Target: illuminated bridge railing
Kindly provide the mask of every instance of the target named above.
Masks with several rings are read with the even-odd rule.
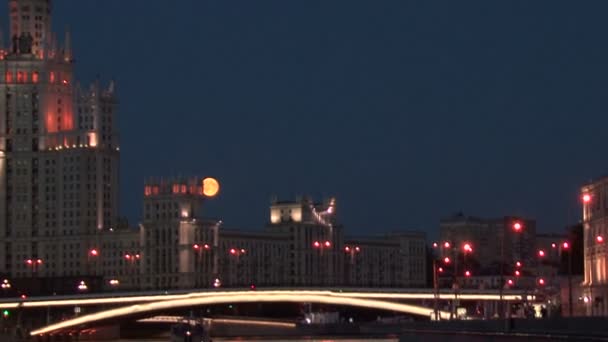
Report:
[[[79,306],[113,304],[128,304],[203,297],[209,297],[227,294],[241,294],[254,292],[248,289],[233,289],[217,290],[191,290],[167,291],[110,293],[98,294],[83,294],[63,296],[32,297],[25,299],[16,298],[0,300],[0,308],[7,309],[21,307],[26,308],[63,306]],[[287,293],[306,292],[320,294],[330,294],[337,297],[386,300],[427,300],[436,298],[433,289],[381,289],[359,288],[335,288],[331,289],[311,288],[300,288],[278,289],[265,288],[254,290],[258,292],[275,292],[279,291]],[[460,300],[496,301],[501,299],[498,290],[488,290],[462,289],[456,295],[453,290],[445,289],[438,292],[438,299],[445,300],[454,299],[455,295]],[[503,291],[502,298],[507,301],[521,301],[525,295],[527,300],[535,300],[534,296],[524,291],[515,290]]]

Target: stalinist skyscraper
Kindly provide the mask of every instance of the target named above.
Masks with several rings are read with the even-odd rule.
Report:
[[[101,234],[116,227],[118,214],[119,146],[114,85],[101,86],[98,82],[81,89],[74,80],[73,69],[74,64],[69,31],[60,45],[51,29],[52,0],[9,0],[10,32],[0,49],[0,274],[12,277],[57,277],[99,274],[99,267],[93,267],[87,261],[92,249],[98,248]]]

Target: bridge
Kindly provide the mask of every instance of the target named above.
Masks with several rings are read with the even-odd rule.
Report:
[[[110,305],[119,307],[99,311],[46,326],[31,332],[32,335],[42,335],[68,329],[79,328],[132,317],[146,317],[162,311],[197,306],[237,303],[269,303],[278,302],[326,304],[377,309],[426,317],[430,317],[433,309],[426,306],[402,303],[406,301],[417,300],[455,300],[498,301],[501,297],[497,290],[480,290],[464,289],[457,292],[445,289],[436,292],[432,289],[376,289],[352,288],[315,289],[306,288],[302,289],[271,289],[255,290],[247,289],[145,292],[114,293],[26,298],[27,299],[9,299],[0,301],[0,308],[7,309],[48,308],[52,307]],[[530,295],[523,291],[511,290],[503,292],[502,299],[508,301],[534,300],[534,296]],[[442,320],[450,319],[452,313],[445,311],[437,311]]]
[[[232,289],[218,290],[214,289],[167,291],[129,292],[117,292],[93,294],[81,294],[62,296],[53,296],[5,299],[0,300],[0,308],[5,309],[74,306],[109,305],[131,304],[182,299],[194,296],[202,297],[226,294],[244,294],[273,292],[298,293],[311,293],[330,294],[336,297],[394,300],[429,300],[437,298],[439,300],[453,300],[498,301],[501,297],[498,290],[461,289],[457,292],[449,289],[442,289],[436,292],[432,289],[425,288],[421,289],[343,288],[266,288],[257,290],[243,289]],[[501,298],[506,301],[520,301],[525,300],[534,301],[536,297],[528,292],[521,290],[504,290]]]

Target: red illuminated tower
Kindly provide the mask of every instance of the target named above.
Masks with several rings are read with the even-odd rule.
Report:
[[[73,276],[100,272],[95,268],[88,267],[86,262],[90,248],[99,245],[99,234],[116,226],[118,214],[118,183],[119,149],[115,115],[116,102],[113,83],[102,88],[98,82],[84,90],[75,85],[70,36],[67,32],[61,48],[51,30],[51,0],[9,0],[10,30],[8,44],[0,47],[0,272],[15,277],[30,275],[23,259],[40,258],[45,261],[34,276]]]

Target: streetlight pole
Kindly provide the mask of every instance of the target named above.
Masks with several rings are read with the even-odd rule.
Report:
[[[499,294],[499,318],[502,318],[504,315],[504,309],[503,311],[504,303],[503,293],[504,281],[504,269],[505,257],[504,252],[505,236],[507,232],[507,229],[504,229],[501,241],[500,262],[500,269],[499,274],[500,272]]]
[[[439,320],[438,313],[439,288],[438,283],[437,261],[436,259],[437,258],[433,258],[433,276],[434,296],[434,316],[436,321]]]
[[[568,252],[568,293],[569,313],[569,317],[573,317],[573,307],[572,280],[572,250],[570,245],[568,241],[564,242],[563,242],[562,246],[564,251]]]

